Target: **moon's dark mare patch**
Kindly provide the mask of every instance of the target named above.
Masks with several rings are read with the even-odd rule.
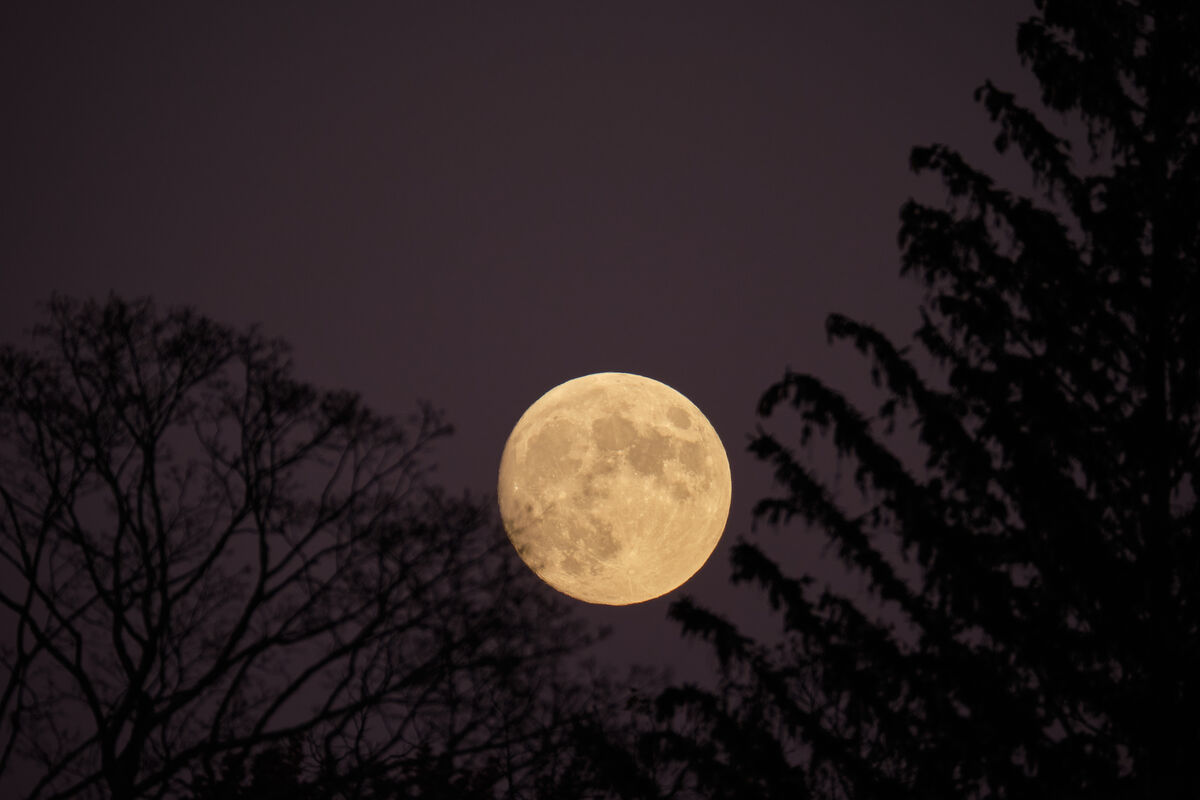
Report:
[[[638,473],[649,476],[662,476],[664,467],[664,462],[673,455],[675,442],[672,438],[652,430],[644,432],[631,444],[628,455],[630,464]]]
[[[581,432],[578,425],[568,420],[559,419],[548,422],[534,435],[530,438],[527,462],[534,467],[530,475],[540,481],[550,481],[559,479],[563,476],[577,472],[581,464],[581,459],[572,454],[573,447],[580,437]]]
[[[632,421],[617,414],[609,414],[594,421],[591,426],[595,444],[599,448],[604,451],[623,450],[631,445],[637,438],[637,427]]]

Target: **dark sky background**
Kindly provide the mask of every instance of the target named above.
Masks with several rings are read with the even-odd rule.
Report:
[[[758,395],[788,366],[815,374],[856,396],[866,387],[867,365],[848,348],[826,346],[822,324],[831,310],[866,319],[903,339],[915,326],[919,286],[898,277],[897,210],[910,194],[941,201],[939,184],[908,172],[911,145],[947,141],[984,166],[1024,176],[991,153],[992,127],[970,94],[987,77],[1033,103],[1032,84],[1013,53],[1016,23],[1032,12],[1031,2],[572,2],[452,3],[79,4],[7,3],[0,12],[3,165],[0,174],[0,341],[18,341],[49,294],[152,296],[162,306],[186,304],[237,327],[254,323],[292,343],[299,375],[322,386],[359,390],[376,409],[403,415],[422,397],[445,409],[458,432],[436,452],[441,481],[491,494],[503,443],[519,415],[546,390],[570,378],[607,369],[645,374],[679,389],[705,412],[727,445],[735,497],[724,541],[705,568],[680,591],[753,626],[764,605],[759,592],[729,586],[728,544],[749,532],[751,504],[770,489],[768,472],[744,453]],[[586,618],[615,628],[605,659],[673,666],[682,678],[702,675],[707,650],[684,643],[664,613],[678,592],[632,608],[581,606]],[[821,569],[812,549],[783,549],[792,569]]]

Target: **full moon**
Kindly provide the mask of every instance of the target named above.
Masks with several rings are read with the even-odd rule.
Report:
[[[625,605],[651,600],[680,586],[698,571],[713,551],[726,525],[731,497],[731,476],[726,452],[715,430],[700,410],[679,392],[658,381],[627,373],[599,373],[570,380],[545,393],[521,416],[505,444],[499,471],[498,500],[504,527],[519,556],[542,580],[567,595],[594,604]]]

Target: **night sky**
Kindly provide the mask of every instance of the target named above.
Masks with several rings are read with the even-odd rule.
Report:
[[[182,303],[239,328],[253,323],[293,344],[298,375],[325,387],[357,390],[379,411],[404,415],[422,398],[444,409],[458,432],[435,453],[446,486],[492,494],[504,439],[521,413],[546,390],[575,376],[607,370],[640,373],[678,388],[706,413],[727,446],[735,494],[723,545],[683,591],[741,621],[765,608],[760,592],[729,587],[727,545],[750,530],[750,506],[769,489],[768,472],[744,452],[758,396],[788,366],[815,374],[855,396],[867,386],[868,365],[847,347],[827,347],[823,320],[831,310],[870,320],[902,340],[915,326],[919,287],[898,276],[898,209],[910,194],[940,201],[945,191],[906,168],[910,146],[944,140],[1001,175],[1024,176],[991,152],[992,127],[971,93],[987,77],[1034,104],[1033,84],[1014,56],[1015,25],[1033,10],[1029,2],[657,3],[639,2],[152,4],[136,5],[9,3],[0,12],[3,166],[0,175],[0,341],[18,342],[50,294],[152,296],[162,308]],[[581,606],[586,618],[615,628],[605,653],[613,662],[669,665],[682,677],[698,676],[704,647],[685,644],[664,613],[677,592],[633,608]],[[780,550],[794,560],[815,558],[811,549]]]

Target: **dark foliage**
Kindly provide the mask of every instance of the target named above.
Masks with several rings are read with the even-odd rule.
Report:
[[[1041,82],[1044,107],[1084,123],[1089,159],[1076,159],[1070,142],[1005,91],[987,82],[976,96],[998,127],[997,150],[1015,149],[1032,169],[1041,193],[1031,198],[1003,189],[945,144],[914,149],[912,168],[940,176],[950,195],[945,209],[910,201],[901,213],[902,267],[927,289],[914,350],[899,348],[871,326],[834,314],[827,333],[865,354],[884,400],[871,414],[812,376],[789,372],[762,396],[758,413],[771,420],[750,447],[773,470],[780,493],[757,503],[756,519],[826,539],[849,570],[865,576],[872,595],[858,597],[792,574],[750,542],[734,551],[734,580],[759,585],[787,631],[782,645],[767,648],[744,637],[723,621],[685,602],[672,609],[687,631],[712,641],[725,665],[722,692],[678,691],[663,697],[663,717],[677,721],[673,755],[708,796],[938,797],[1200,797],[1194,754],[1200,751],[1200,505],[1200,7],[1197,3],[1041,0],[1016,39],[1020,55]],[[809,438],[828,442],[852,469],[857,493],[838,493],[805,460]],[[914,459],[891,435],[896,424],[911,422],[922,454]]]
[[[0,620],[6,642],[0,691],[0,778],[6,796],[51,797],[505,797],[549,796],[569,758],[569,729],[600,702],[595,686],[569,681],[565,662],[593,637],[520,566],[482,504],[468,497],[449,497],[430,479],[427,450],[450,429],[427,407],[401,422],[371,413],[352,393],[319,391],[293,378],[285,347],[254,332],[235,332],[184,309],[159,316],[148,302],[79,303],[58,297],[35,335],[36,350],[0,349]]]

